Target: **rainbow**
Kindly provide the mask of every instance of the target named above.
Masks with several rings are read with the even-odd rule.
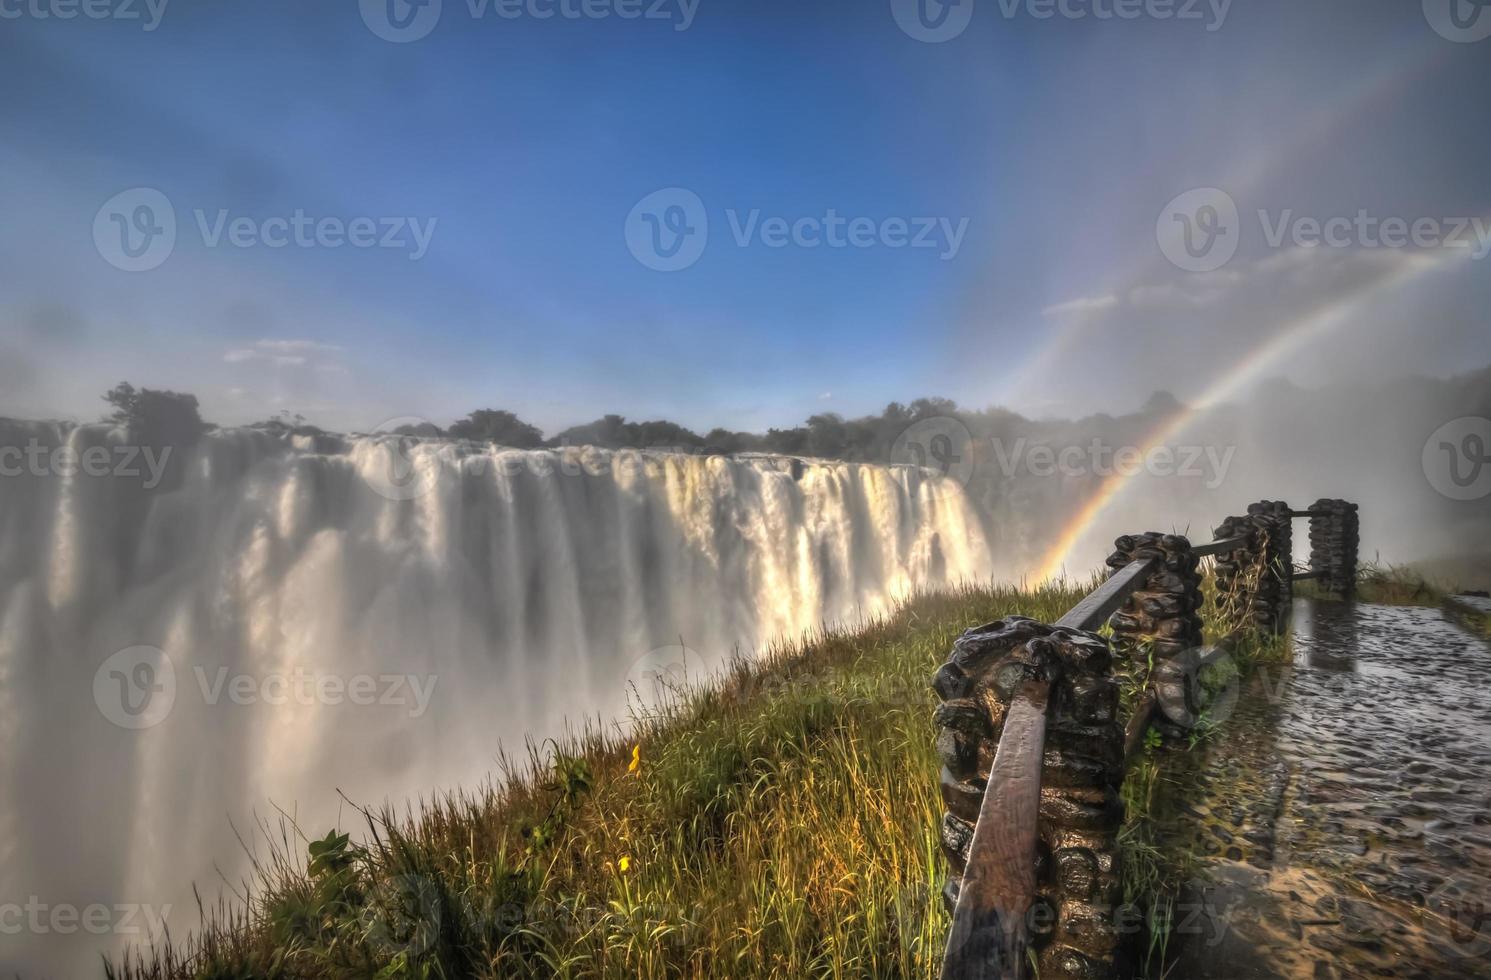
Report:
[[[1335,328],[1381,294],[1400,287],[1469,254],[1468,250],[1447,250],[1441,253],[1407,255],[1402,268],[1364,285],[1354,293],[1306,313],[1270,336],[1212,382],[1194,403],[1173,414],[1143,438],[1140,450],[1144,454],[1178,436],[1190,423],[1259,378],[1263,371],[1290,353]],[[1105,509],[1127,486],[1130,478],[1116,473],[1106,476],[1095,493],[1066,524],[1049,550],[1042,557],[1035,577],[1040,582],[1064,577],[1064,567],[1070,553]]]
[[[1260,149],[1218,180],[1214,186],[1245,197],[1315,145],[1331,141],[1346,127],[1362,119],[1414,81],[1433,72],[1454,55],[1444,45],[1427,41],[1417,48],[1409,48],[1393,59],[1384,61],[1377,70],[1359,76],[1328,102],[1323,100],[1288,133],[1270,144],[1259,144]],[[1102,317],[1077,311],[1067,316],[1048,338],[1004,376],[1001,386],[1006,398],[1015,399],[1031,384],[1040,382],[1102,322]],[[1145,272],[1157,267],[1157,253],[1145,252],[1127,271],[1118,276],[1120,285],[1109,294],[1119,302],[1144,280]]]

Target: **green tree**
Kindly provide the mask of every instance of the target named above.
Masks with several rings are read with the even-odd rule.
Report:
[[[109,420],[129,427],[133,437],[154,445],[184,447],[193,445],[208,427],[200,417],[198,400],[194,395],[166,390],[138,389],[126,382],[121,382],[101,397],[114,408]]]
[[[842,457],[848,447],[848,430],[842,415],[830,412],[811,416],[807,421],[807,449],[810,454],[817,457],[833,459]]]
[[[916,421],[932,417],[957,415],[959,410],[955,400],[937,397],[915,399],[910,406],[910,413]]]
[[[452,424],[448,431],[450,436],[480,442],[489,441],[503,446],[522,449],[537,448],[543,444],[543,433],[536,427],[524,422],[510,411],[483,409],[471,412],[468,417]]]
[[[804,428],[798,427],[790,429],[769,429],[763,440],[765,447],[769,452],[784,454],[807,454],[808,430]]]

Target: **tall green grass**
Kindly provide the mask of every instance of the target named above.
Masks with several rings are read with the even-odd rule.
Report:
[[[362,812],[360,824],[339,829],[294,827],[287,819],[257,828],[269,856],[255,864],[254,891],[205,905],[197,930],[107,965],[108,976],[122,980],[247,978],[806,977],[930,977],[939,968],[948,922],[939,897],[945,874],[936,836],[941,814],[929,680],[963,629],[1014,613],[1054,622],[1096,583],[1030,589],[968,587],[914,597],[890,616],[855,630],[828,629],[755,662],[737,664],[723,686],[683,692],[669,708],[637,721],[634,733],[587,731],[560,742],[529,745],[520,759],[504,758],[492,781],[478,789],[424,801],[403,811]],[[1154,891],[1167,866],[1143,831],[1125,830],[1132,894]],[[1148,759],[1127,792],[1134,817],[1142,818],[1159,769]]]
[[[1361,563],[1357,573],[1356,598],[1361,601],[1391,605],[1439,606],[1448,594],[1459,591],[1454,579],[1431,573],[1416,565],[1396,565],[1374,561]],[[1333,600],[1339,598],[1334,593],[1324,592],[1313,579],[1296,583],[1296,594],[1315,599]]]
[[[1053,621],[1080,598],[1086,588],[1011,589],[970,587],[912,599],[893,615],[857,630],[825,630],[756,663],[740,663],[722,687],[687,692],[670,709],[638,721],[635,736],[588,731],[563,742],[529,746],[522,759],[505,759],[489,786],[424,802],[403,812],[366,813],[344,838],[283,822],[258,828],[271,857],[257,864],[254,892],[207,906],[193,935],[133,953],[107,970],[118,978],[362,977],[548,977],[929,976],[940,959],[947,922],[939,897],[944,872],[935,831],[940,820],[930,678],[964,628],[1013,613]]]

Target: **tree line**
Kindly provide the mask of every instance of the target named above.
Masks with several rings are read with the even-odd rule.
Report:
[[[936,416],[960,419],[974,438],[997,435],[1027,421],[1017,414],[1000,408],[969,412],[947,398],[926,397],[906,403],[890,402],[880,414],[849,418],[830,411],[812,415],[801,425],[755,433],[716,427],[702,434],[668,420],[632,421],[619,414],[608,414],[591,422],[569,427],[550,436],[507,409],[478,409],[442,428],[432,423],[403,426],[394,431],[400,434],[436,438],[457,438],[521,449],[590,445],[612,449],[663,449],[726,454],[758,452],[836,459],[885,459],[896,439],[914,423]],[[107,420],[133,427],[155,439],[177,445],[190,444],[214,425],[201,420],[198,399],[189,393],[141,388],[122,382],[102,396],[113,409]],[[325,434],[301,415],[281,412],[250,427],[301,433]]]

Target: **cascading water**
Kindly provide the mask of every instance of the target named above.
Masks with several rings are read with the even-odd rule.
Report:
[[[712,670],[737,650],[749,656],[774,640],[883,612],[910,590],[991,575],[990,553],[976,514],[958,483],[919,469],[787,459],[576,450],[520,451],[390,437],[297,436],[254,429],[213,431],[174,455],[136,451],[123,428],[0,421],[0,967],[72,975],[97,966],[96,951],[143,941],[162,918],[178,936],[197,924],[192,884],[209,900],[248,866],[234,829],[251,841],[253,820],[282,808],[311,833],[348,820],[336,791],[362,804],[400,801],[478,781],[490,771],[500,745],[562,733],[565,720],[624,719],[639,671],[659,649],[689,648],[688,664]]]

